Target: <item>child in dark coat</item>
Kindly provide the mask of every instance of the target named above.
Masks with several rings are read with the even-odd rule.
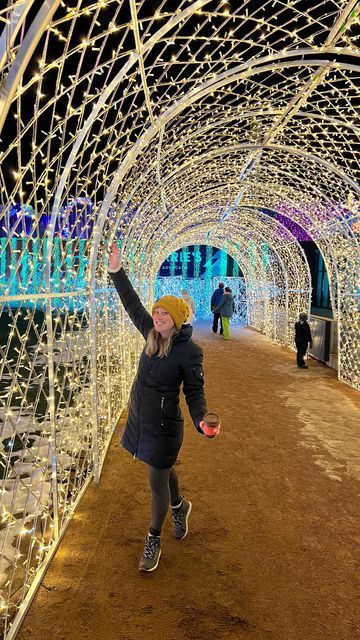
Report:
[[[181,495],[177,474],[174,467],[182,443],[184,422],[179,403],[180,390],[182,386],[195,428],[206,437],[213,437],[219,433],[220,424],[214,427],[212,435],[208,435],[203,419],[207,412],[206,398],[204,393],[203,358],[202,348],[191,340],[192,328],[187,323],[189,309],[185,301],[174,296],[164,296],[154,303],[151,314],[145,309],[121,266],[117,246],[113,242],[109,262],[109,272],[125,309],[136,328],[140,331],[146,341],[145,347],[141,355],[137,374],[132,386],[128,418],[122,439],[122,446],[133,455],[148,465],[148,474],[151,493],[151,521],[139,567],[140,571],[152,571],[157,568],[161,554],[160,537],[162,528],[170,503],[174,523],[173,534],[176,539],[183,539],[188,533],[188,520],[193,505]]]
[[[310,327],[308,323],[308,317],[306,312],[301,312],[299,315],[299,321],[295,323],[295,341],[297,352],[297,366],[300,368],[308,368],[304,360],[308,347],[308,345],[310,349],[312,346],[312,337]]]

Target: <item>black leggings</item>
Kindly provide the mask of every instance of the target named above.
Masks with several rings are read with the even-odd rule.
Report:
[[[173,468],[169,468],[159,469],[149,466],[149,484],[152,492],[151,507],[151,528],[158,531],[161,531],[168,509],[170,501],[172,506],[177,506],[181,501],[180,493],[177,474]]]

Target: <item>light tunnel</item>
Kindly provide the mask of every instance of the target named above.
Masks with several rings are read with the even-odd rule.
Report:
[[[276,343],[292,346],[294,324],[300,310],[310,310],[312,284],[309,266],[300,239],[300,232],[317,245],[327,269],[333,315],[338,327],[338,379],[359,389],[359,197],[358,175],[359,127],[357,99],[359,88],[359,50],[355,43],[360,14],[356,0],[331,0],[320,4],[312,0],[227,2],[220,0],[171,0],[10,1],[0,12],[0,63],[1,195],[0,218],[1,390],[0,405],[1,455],[0,604],[5,639],[14,637],[33,593],[90,479],[98,479],[114,427],[125,404],[142,344],[122,310],[107,277],[107,243],[117,239],[125,266],[146,305],[151,305],[156,275],[163,260],[173,251],[190,244],[219,246],[240,265],[246,282],[248,323]]]

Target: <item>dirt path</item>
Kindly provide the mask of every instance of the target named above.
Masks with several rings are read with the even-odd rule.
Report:
[[[206,352],[206,387],[210,408],[222,414],[222,436],[213,441],[202,439],[188,423],[178,468],[185,494],[194,502],[188,538],[180,542],[172,539],[170,517],[163,534],[163,553],[158,570],[153,574],[139,574],[137,566],[147,528],[149,495],[145,467],[121,449],[117,433],[108,456],[100,485],[89,489],[41,586],[18,636],[19,640],[233,640],[360,640],[360,535],[359,531],[360,455],[360,395],[337,381],[335,372],[313,362],[309,371],[297,370],[292,352],[266,342],[263,337],[249,330],[237,329],[229,343],[197,326],[196,336]]]

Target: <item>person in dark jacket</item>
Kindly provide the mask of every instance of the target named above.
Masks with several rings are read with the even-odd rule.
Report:
[[[217,289],[213,293],[211,299],[211,311],[213,312],[215,308],[219,303],[224,292],[224,283],[220,282]],[[219,320],[220,322],[220,334],[223,335],[223,327],[220,313],[214,313],[213,320],[212,329],[214,333],[217,333]]]
[[[122,438],[122,445],[130,453],[148,465],[149,481],[151,492],[151,523],[139,565],[139,571],[152,571],[157,568],[161,554],[160,537],[162,528],[170,503],[174,525],[173,532],[175,538],[182,539],[187,535],[189,517],[192,507],[192,503],[181,496],[178,479],[174,467],[183,439],[183,418],[179,404],[180,388],[183,384],[183,389],[192,420],[199,433],[208,437],[202,430],[203,419],[208,411],[204,391],[203,356],[202,349],[192,341],[192,327],[186,323],[190,311],[185,301],[174,296],[163,296],[153,306],[151,316],[145,309],[121,266],[117,245],[113,242],[110,253],[109,272],[124,307],[133,323],[147,341],[140,358],[137,374],[131,389],[128,417]],[[214,429],[214,436],[218,434],[220,425]]]
[[[221,315],[223,330],[224,340],[230,340],[230,321],[233,314],[235,310],[235,304],[233,295],[230,287],[225,287],[224,294],[220,299],[219,303],[215,308],[213,312],[214,314],[217,313]]]
[[[308,317],[306,312],[301,312],[299,315],[299,321],[295,323],[295,341],[297,352],[297,366],[300,368],[308,368],[304,360],[308,347],[312,348],[312,337],[310,327],[308,323]]]

